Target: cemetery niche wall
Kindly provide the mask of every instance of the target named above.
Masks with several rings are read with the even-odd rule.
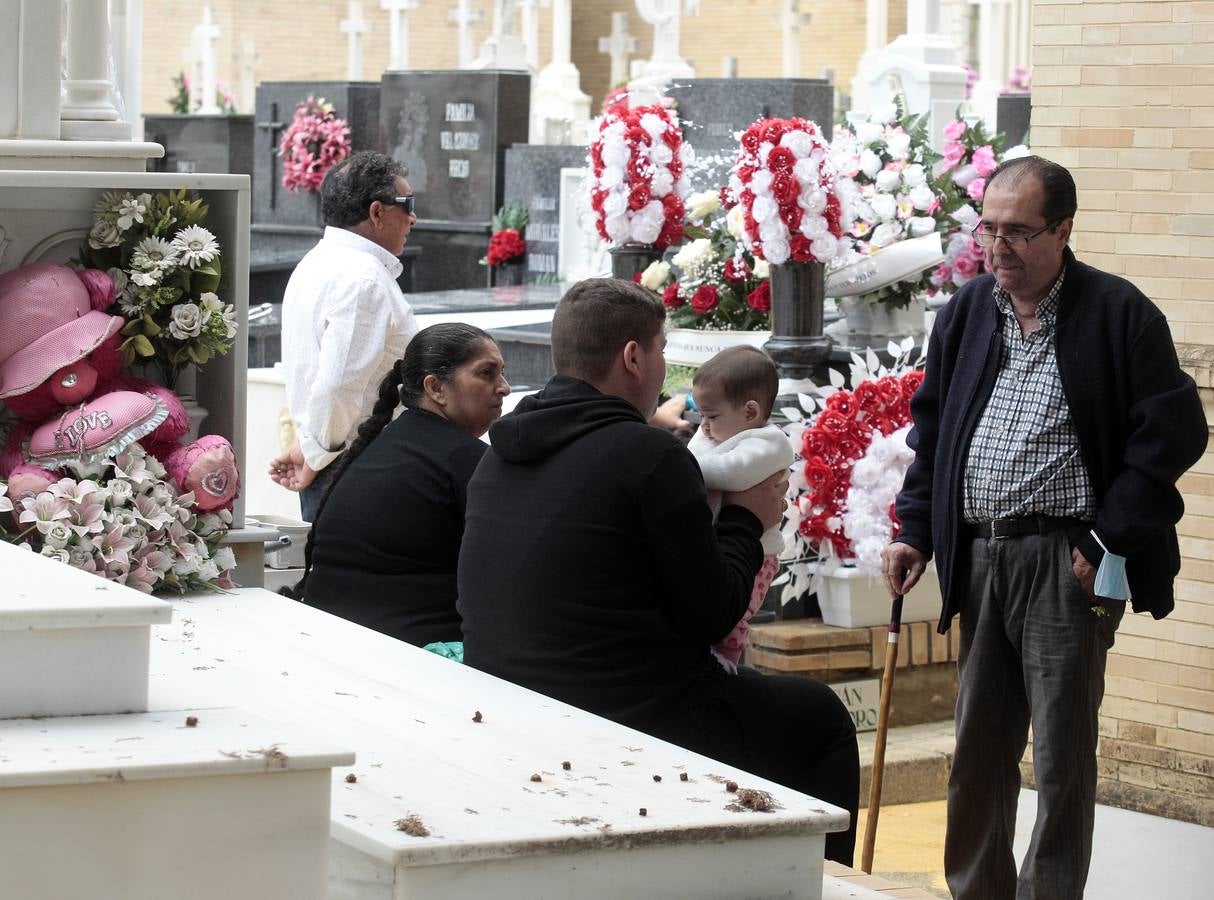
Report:
[[[528,141],[531,76],[524,73],[491,70],[475,71],[389,71],[383,75],[380,114],[386,152],[409,168],[409,181],[417,198],[418,221],[408,242],[424,254],[413,279],[418,292],[486,285],[488,274],[478,262],[485,254],[490,232],[490,219],[503,202],[507,146]]]
[[[144,121],[145,140],[161,144],[166,150],[162,159],[148,159],[148,171],[183,173],[241,174],[254,176],[254,117],[247,115],[162,114],[145,116]]]
[[[585,165],[587,152],[585,147],[562,145],[535,145],[521,144],[506,149],[504,204],[523,207],[529,213],[525,236],[527,249],[525,282],[533,284],[559,280],[562,269],[559,256],[561,200],[561,170]]]

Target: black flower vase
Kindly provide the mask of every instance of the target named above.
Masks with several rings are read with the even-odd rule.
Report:
[[[524,257],[518,258],[506,261],[493,268],[493,286],[518,286],[524,283],[525,274]]]
[[[790,262],[771,266],[771,311],[772,337],[764,344],[764,349],[776,364],[781,380],[781,392],[776,406],[797,406],[796,387],[787,383],[810,379],[823,373],[832,348],[832,340],[823,334],[823,315],[825,276],[825,265],[819,262]]]
[[[644,244],[625,244],[610,249],[612,272],[612,277],[635,282],[635,276],[645,271],[649,265],[661,258],[663,252],[652,245]]]

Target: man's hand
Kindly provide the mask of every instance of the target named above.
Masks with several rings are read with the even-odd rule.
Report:
[[[892,597],[900,594],[905,595],[916,585],[926,568],[927,558],[922,552],[908,544],[900,542],[894,542],[887,545],[882,552],[882,570]]]
[[[272,460],[269,470],[270,478],[276,483],[290,490],[298,492],[312,484],[318,473],[305,463],[300,446],[296,443],[289,450]]]
[[[686,407],[685,394],[676,394],[658,407],[649,420],[649,424],[666,429],[684,441],[690,438],[694,426],[681,418],[682,414]]]
[[[722,505],[736,505],[750,510],[760,521],[765,530],[778,526],[782,519],[783,513],[787,506],[784,496],[788,488],[787,470],[780,470],[765,480],[744,491],[723,493]]]
[[[1097,569],[1091,565],[1078,548],[1072,548],[1072,567],[1075,576],[1089,598],[1093,603],[1097,602],[1094,590],[1094,586]]]

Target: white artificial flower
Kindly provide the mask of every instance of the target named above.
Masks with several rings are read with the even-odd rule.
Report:
[[[812,137],[806,132],[798,129],[786,133],[781,137],[780,145],[788,148],[798,160],[806,157],[812,152],[814,145]]]
[[[730,234],[737,240],[743,239],[745,232],[745,210],[741,204],[737,204],[730,209],[726,216],[726,226]]]
[[[936,220],[931,216],[921,217],[917,216],[909,219],[908,224],[912,237],[921,237],[932,233],[936,227]]]
[[[820,213],[826,208],[826,193],[816,186],[812,186],[804,190],[798,199],[798,203],[808,214],[815,215]]]
[[[108,489],[112,506],[116,507],[124,505],[128,503],[133,495],[134,491],[130,482],[120,478],[115,478],[108,483]]]
[[[224,546],[217,549],[213,557],[215,563],[221,571],[226,571],[235,568],[236,563],[233,551],[230,547]]]
[[[917,163],[908,166],[902,171],[902,176],[907,187],[912,189],[925,183],[927,175],[923,165]]]
[[[824,217],[817,215],[805,215],[802,219],[800,231],[805,236],[812,239],[828,232],[828,223]]]
[[[118,246],[121,241],[119,229],[114,222],[102,219],[95,222],[90,231],[88,237],[89,246],[94,249],[104,249]]]
[[[872,151],[867,149],[862,152],[860,159],[860,165],[861,171],[870,178],[874,178],[882,168],[882,162],[879,156]]]
[[[142,224],[144,215],[147,211],[147,203],[151,198],[146,194],[142,194],[137,198],[129,196],[121,200],[117,210],[118,215],[116,224],[119,230],[128,230],[136,222]]]
[[[929,185],[925,184],[921,184],[910,192],[909,199],[914,209],[921,210],[926,210],[932,207],[936,200],[935,194]]]
[[[797,160],[793,167],[793,174],[803,187],[818,184],[818,166],[810,159],[806,158]]]
[[[647,289],[655,291],[662,287],[670,276],[671,268],[669,264],[661,260],[656,260],[647,267],[642,274],[640,284]]]
[[[655,142],[658,142],[667,129],[667,123],[665,119],[655,113],[647,113],[641,116],[639,124],[653,138]]]
[[[811,244],[811,251],[816,258],[822,262],[827,262],[834,258],[840,251],[840,242],[833,236],[828,233],[820,236],[814,239]]]
[[[771,172],[766,170],[762,170],[755,173],[751,179],[750,188],[755,195],[765,194],[769,193],[773,182],[773,176]]]
[[[776,265],[782,264],[788,260],[791,250],[789,242],[781,240],[774,240],[776,241],[764,242],[762,249],[764,256],[771,264]]]
[[[40,553],[42,556],[54,559],[64,564],[70,563],[70,555],[66,549],[58,549],[48,544],[44,544]]]
[[[220,314],[225,327],[225,338],[231,339],[235,337],[238,331],[238,327],[234,305],[230,304],[226,304]]]
[[[753,274],[755,278],[760,280],[768,278],[771,276],[770,263],[764,259],[756,260],[753,270]]]
[[[699,267],[707,257],[712,256],[711,241],[705,237],[686,244],[676,253],[672,259],[673,264],[683,270],[691,270]]]
[[[783,221],[776,217],[759,224],[759,240],[765,243],[771,241],[789,240],[789,232],[787,227]]]
[[[889,169],[884,169],[876,175],[876,186],[879,191],[888,193],[896,190],[901,183],[902,177],[899,172]]]
[[[719,209],[721,204],[719,192],[715,190],[708,190],[692,194],[686,201],[687,219],[694,221],[701,221],[709,215]]]
[[[136,245],[131,261],[132,265],[146,270],[157,269],[165,269],[177,265],[179,261],[176,250],[170,242],[156,237],[146,237]]]
[[[196,225],[183,228],[174,236],[171,245],[181,262],[193,269],[204,263],[209,262],[219,255],[219,245],[214,235],[205,228]]]
[[[754,219],[761,224],[764,222],[777,217],[779,212],[777,204],[770,196],[761,195],[755,197],[752,206],[751,213]]]
[[[878,218],[883,221],[889,221],[895,219],[897,212],[897,202],[895,197],[890,194],[878,194],[869,201],[869,204]]]
[[[896,160],[905,160],[909,154],[911,140],[910,135],[903,132],[894,132],[886,136],[886,147],[891,157]]]
[[[171,318],[169,329],[172,336],[178,340],[186,340],[196,337],[200,334],[203,323],[202,311],[195,303],[180,303],[172,308]]]
[[[13,502],[6,496],[8,488],[6,484],[0,482],[0,512],[10,512],[14,510]]]
[[[960,168],[954,173],[952,177],[955,184],[962,189],[966,189],[973,180],[978,177],[976,168],[971,164]]]
[[[54,549],[65,549],[74,536],[74,532],[64,524],[60,523],[54,523],[44,536],[44,547],[48,546]]]
[[[973,226],[980,217],[978,212],[969,204],[965,204],[954,211],[951,215],[953,219],[963,226]]]
[[[647,155],[652,162],[657,166],[668,166],[673,161],[674,155],[670,147],[664,142],[659,142],[650,145],[647,150]]]
[[[603,205],[603,212],[605,217],[609,218],[624,215],[628,207],[628,202],[627,193],[621,189],[613,190],[604,198]]]
[[[874,229],[869,239],[869,244],[876,249],[882,249],[896,242],[902,237],[902,227],[894,222],[883,222]]]
[[[161,273],[157,270],[146,272],[137,271],[132,273],[131,280],[135,285],[142,287],[155,287],[159,282]]]
[[[629,237],[629,223],[627,218],[623,213],[615,215],[606,215],[604,221],[604,227],[607,232],[610,239],[617,243],[622,243],[627,241]]]
[[[878,124],[874,122],[861,122],[856,125],[855,130],[856,139],[861,145],[866,146],[870,145],[881,138],[884,129]]]
[[[674,177],[668,168],[659,168],[652,175],[650,181],[650,188],[652,197],[662,198],[674,191],[676,187]]]
[[[602,145],[602,155],[605,168],[613,166],[622,169],[627,166],[630,156],[630,151],[627,145],[622,139],[616,140],[603,140]]]
[[[884,125],[894,121],[898,115],[897,108],[895,104],[891,102],[875,104],[870,111],[869,120]]]

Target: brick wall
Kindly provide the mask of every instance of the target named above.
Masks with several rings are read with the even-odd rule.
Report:
[[[223,33],[217,44],[219,78],[242,100],[242,62],[252,59],[252,81],[342,79],[346,71],[346,38],[338,29],[348,7],[344,0],[209,0]],[[723,56],[736,56],[740,77],[779,76],[782,72],[779,0],[737,0],[733,3],[702,3],[700,16],[683,18],[681,50],[703,77],[719,77]],[[865,43],[865,0],[801,0],[801,8],[812,16],[810,25],[801,30],[801,76],[814,77],[833,68],[836,83],[846,91]],[[142,108],[148,113],[167,111],[171,77],[188,66],[191,27],[201,21],[201,6],[181,0],[145,0]],[[608,89],[610,58],[598,51],[598,39],[609,34],[612,11],[629,10],[631,32],[642,40],[636,59],[649,57],[652,33],[627,0],[573,0],[573,57],[582,74],[582,89],[592,95],[595,109]],[[410,15],[410,56],[414,68],[456,68],[458,58],[457,29],[446,19],[452,0],[426,0]],[[363,0],[363,15],[374,28],[363,40],[364,77],[376,81],[388,63],[388,18],[374,0]],[[551,60],[551,8],[540,7],[541,63]],[[905,0],[890,0],[889,39],[900,33],[905,27]],[[485,15],[473,31],[477,48],[489,34],[492,3],[479,0],[472,5]],[[240,112],[252,111],[242,102]]]
[[[1214,421],[1214,89],[1214,2],[1075,2],[1071,0],[1037,0],[1034,6],[1032,146],[1034,150],[1071,168],[1080,190],[1074,247],[1081,259],[1132,280],[1163,309],[1169,320],[1182,360],[1202,385],[1208,420]],[[1187,512],[1179,527],[1183,562],[1174,614],[1158,623],[1145,616],[1126,616],[1109,660],[1106,697],[1101,716],[1100,797],[1106,801],[1214,826],[1214,453],[1210,453],[1181,481]]]

